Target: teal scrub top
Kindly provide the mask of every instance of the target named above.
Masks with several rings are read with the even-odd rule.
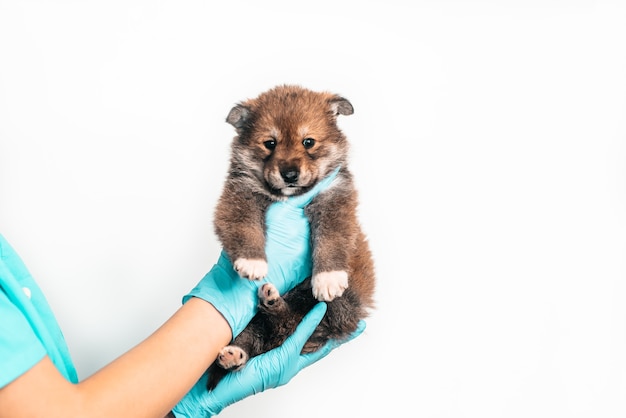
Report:
[[[74,383],[78,382],[76,371],[71,359],[64,337],[48,303],[40,289],[18,255],[0,233],[0,388],[4,387],[30,369],[47,355],[59,371],[65,378]]]

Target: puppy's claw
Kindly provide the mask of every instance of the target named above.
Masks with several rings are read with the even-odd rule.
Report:
[[[329,302],[338,297],[342,296],[344,291],[348,286],[348,274],[344,271],[332,271],[328,272],[323,272],[315,275],[312,280],[312,289],[313,295],[317,300]]]

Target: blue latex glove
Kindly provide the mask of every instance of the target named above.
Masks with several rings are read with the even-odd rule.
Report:
[[[294,333],[281,346],[259,356],[251,358],[241,371],[232,372],[225,376],[211,392],[206,390],[207,372],[173,410],[174,415],[178,418],[201,418],[211,417],[218,414],[226,407],[240,400],[268,389],[282,386],[291,380],[299,371],[326,356],[335,348],[361,334],[367,325],[361,320],[356,331],[345,341],[332,340],[319,350],[308,354],[301,354],[302,348],[323,317],[326,311],[326,302],[320,302],[304,317]]]
[[[191,297],[199,297],[211,303],[228,321],[234,338],[246,327],[256,312],[258,300],[257,290],[264,282],[270,282],[275,285],[281,295],[311,275],[312,270],[309,223],[304,213],[304,207],[321,191],[327,188],[334,180],[339,170],[337,169],[308,192],[302,195],[289,198],[285,201],[271,204],[266,214],[266,255],[268,263],[268,273],[265,279],[256,281],[241,278],[233,267],[232,262],[223,250],[218,261],[192,291],[183,298],[183,304]]]

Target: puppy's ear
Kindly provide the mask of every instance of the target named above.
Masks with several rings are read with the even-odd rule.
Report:
[[[226,119],[226,121],[232,125],[238,130],[242,128],[247,120],[250,114],[250,112],[248,108],[242,105],[237,105],[231,109]]]
[[[336,96],[330,100],[330,104],[331,110],[335,115],[350,115],[354,113],[354,110],[352,105],[348,100],[340,96]]]

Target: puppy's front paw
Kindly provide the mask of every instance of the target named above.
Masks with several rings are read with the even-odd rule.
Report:
[[[234,268],[239,274],[242,278],[246,278],[252,280],[259,280],[263,278],[267,275],[268,269],[268,265],[266,261],[262,259],[254,259],[238,258],[234,263]]]
[[[237,346],[230,345],[223,348],[219,353],[217,359],[218,364],[223,368],[230,371],[234,371],[238,370],[244,366],[248,359],[248,354],[244,350]]]
[[[329,272],[323,272],[315,275],[312,280],[312,288],[313,296],[320,301],[331,301],[337,297],[340,297],[348,286],[348,275],[346,271],[331,271]]]

